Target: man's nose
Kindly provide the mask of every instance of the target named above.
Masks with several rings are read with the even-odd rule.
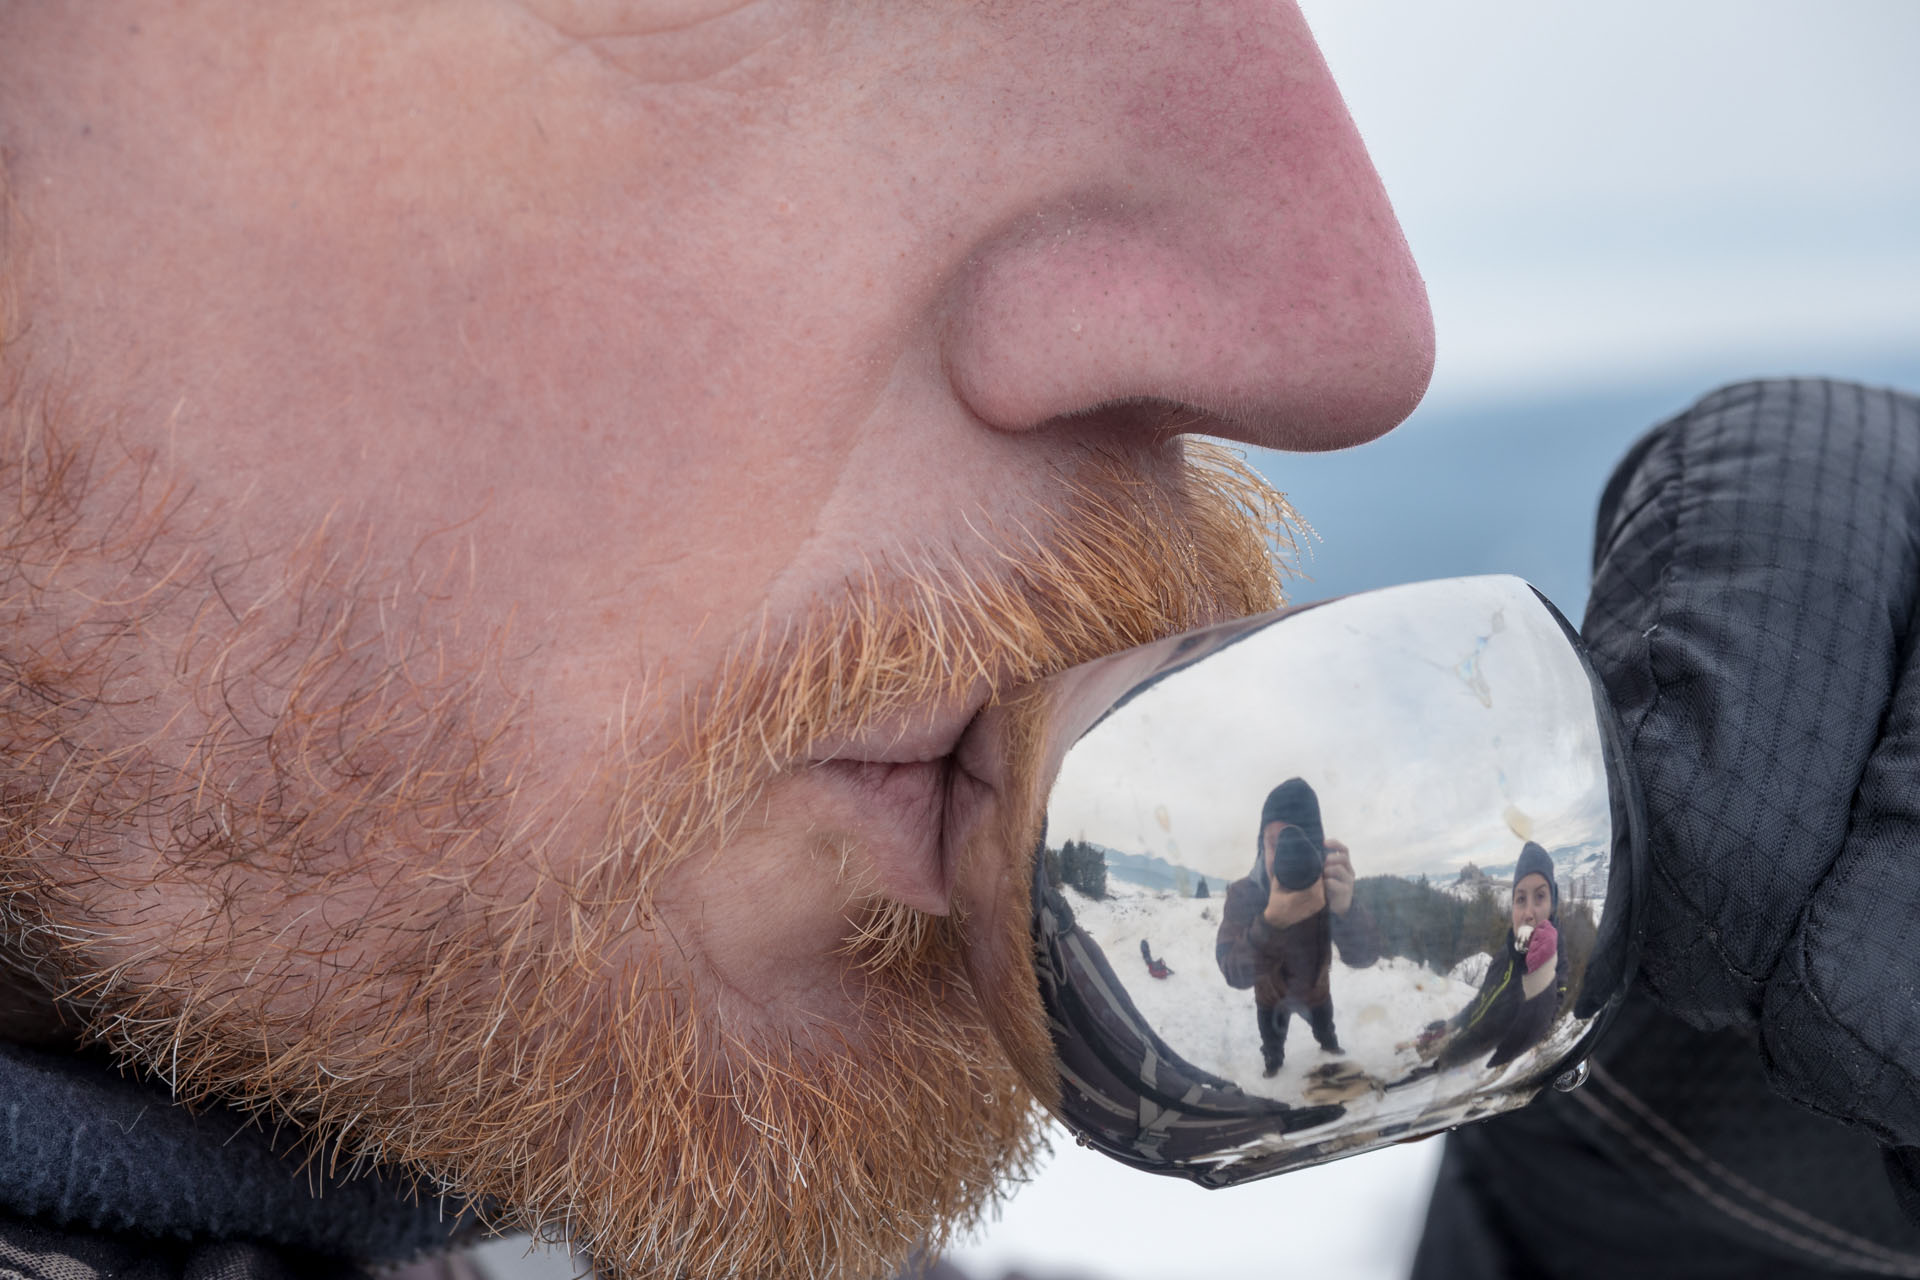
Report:
[[[1434,355],[1426,291],[1358,133],[1297,8],[1271,0],[1143,1],[1138,4],[1049,6],[1060,22],[1083,22],[1068,60],[1057,43],[1039,93],[1013,94],[1031,113],[1016,136],[1034,190],[973,254],[953,296],[944,343],[949,377],[974,414],[997,428],[1014,432],[1129,405],[1172,409],[1151,419],[1260,445],[1299,450],[1332,449],[1374,438],[1405,418],[1425,390]]]

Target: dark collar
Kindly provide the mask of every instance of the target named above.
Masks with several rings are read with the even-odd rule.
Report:
[[[199,1241],[245,1240],[327,1257],[377,1264],[414,1258],[474,1234],[474,1219],[457,1215],[427,1194],[416,1197],[403,1181],[387,1175],[329,1178],[290,1141],[277,1141],[256,1122],[226,1109],[187,1112],[161,1087],[124,1077],[100,1057],[40,1051],[0,1042],[0,1210],[56,1227]]]

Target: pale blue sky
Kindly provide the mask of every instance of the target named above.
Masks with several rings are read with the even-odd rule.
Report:
[[[1920,5],[1906,0],[1614,0],[1601,6],[1537,0],[1306,0],[1304,7],[1391,194],[1430,286],[1440,341],[1434,395],[1441,400],[1656,374],[1736,353],[1804,362],[1870,348],[1920,347],[1920,79]]]

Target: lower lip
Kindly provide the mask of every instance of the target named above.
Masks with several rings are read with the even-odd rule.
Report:
[[[944,915],[950,907],[951,865],[945,836],[950,778],[956,771],[949,756],[923,762],[895,763],[837,760],[813,765],[815,776],[828,780],[851,799],[847,811],[834,825],[867,850],[879,881],[876,887],[881,894],[923,911]]]

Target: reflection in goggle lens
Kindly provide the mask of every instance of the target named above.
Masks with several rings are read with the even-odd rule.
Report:
[[[1426,583],[1352,596],[1194,632],[1062,673],[1046,689],[1060,761],[1034,881],[1033,943],[1061,1077],[1060,1117],[1081,1141],[1138,1167],[1220,1187],[1435,1132],[1522,1105],[1557,1077],[1570,1082],[1623,991],[1633,963],[1641,824],[1612,714],[1569,624],[1523,581],[1492,577]]]

